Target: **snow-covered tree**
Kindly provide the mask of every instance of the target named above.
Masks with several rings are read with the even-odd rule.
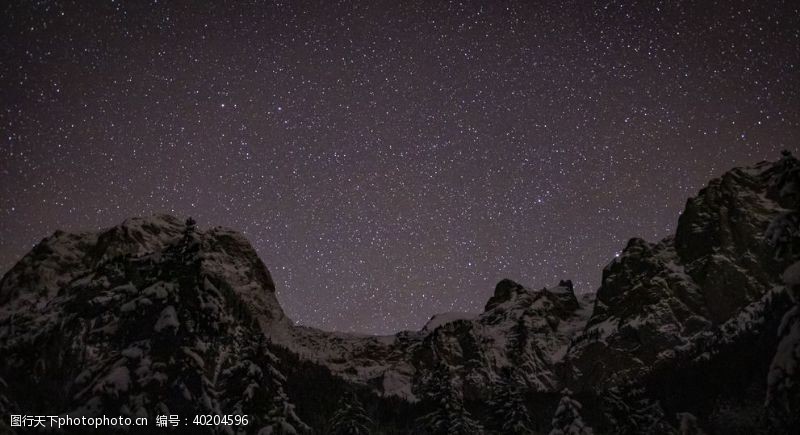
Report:
[[[355,395],[348,393],[343,396],[339,403],[339,407],[330,422],[330,430],[332,435],[366,435],[370,434],[373,423],[366,413],[361,403]]]
[[[705,433],[698,425],[697,418],[693,414],[686,412],[678,413],[676,415],[679,425],[678,430],[680,435],[705,435]]]
[[[189,261],[196,260],[193,258],[199,248],[199,242],[197,234],[197,223],[193,218],[189,217],[186,221],[183,233],[183,242],[181,246],[181,253],[184,257],[184,261]]]
[[[452,385],[449,368],[443,363],[439,363],[430,375],[424,394],[425,400],[434,406],[434,410],[418,419],[417,424],[424,433],[431,435],[479,435],[485,433],[484,428],[471,415],[465,408],[461,397]]]
[[[311,432],[311,428],[304,424],[296,415],[294,411],[294,405],[290,403],[284,393],[280,391],[280,395],[273,400],[274,403],[263,422],[261,428],[258,433],[260,435],[293,435],[306,434]]]
[[[264,339],[259,337],[257,342],[235,352],[241,357],[237,360],[230,361],[231,365],[222,369],[218,380],[219,386],[224,387],[226,391],[239,393],[229,394],[221,404],[222,409],[227,409],[229,413],[249,416],[251,426],[261,428],[258,434],[287,435],[306,434],[312,431],[296,414],[294,406],[283,388],[284,376],[277,368],[278,361],[276,356],[270,352]]]
[[[768,388],[766,398],[766,403],[771,426],[780,431],[787,431],[800,425],[800,382],[798,382],[798,367],[800,367],[800,260],[786,269],[783,274],[783,279],[787,286],[787,292],[794,304],[783,317],[778,332],[780,340],[772,360],[767,378]]]
[[[562,396],[552,421],[552,429],[549,435],[593,435],[592,429],[583,422],[580,413],[582,407],[580,403],[572,398],[570,390],[566,389],[562,392]]]
[[[667,433],[671,431],[671,427],[659,402],[648,397],[644,389],[640,388],[623,388],[614,387],[604,391],[601,395],[600,409],[611,431],[615,433]]]
[[[191,233],[195,231],[197,222],[191,217],[189,217],[185,222],[185,233]]]
[[[509,373],[505,373],[502,377],[494,386],[489,404],[491,416],[491,426],[494,431],[499,434],[533,434],[532,425],[528,410],[524,402],[524,398],[521,390],[518,385],[512,380]]]

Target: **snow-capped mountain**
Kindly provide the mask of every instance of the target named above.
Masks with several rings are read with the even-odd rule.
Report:
[[[714,180],[695,197],[690,199],[679,221],[676,235],[655,243],[632,238],[621,255],[605,268],[593,312],[583,331],[573,338],[564,367],[564,383],[575,390],[589,392],[603,407],[631,412],[637,407],[647,411],[649,420],[636,426],[634,432],[654,431],[674,415],[688,416],[711,432],[726,433],[767,431],[767,426],[786,434],[798,425],[797,414],[796,390],[778,403],[771,401],[773,384],[792,389],[798,378],[796,344],[784,313],[791,318],[792,293],[781,273],[797,264],[799,235],[800,164],[787,153],[776,163],[762,163],[750,168],[735,169]],[[609,417],[605,431],[617,432],[630,427],[631,422],[615,423]],[[624,404],[605,403],[621,392]],[[776,356],[777,333],[785,336]],[[772,359],[795,361],[783,364]],[[768,381],[767,367],[772,366]]]
[[[3,357],[0,365],[4,386],[3,414],[91,416],[112,415],[149,418],[152,423],[157,415],[248,414],[250,429],[293,428],[298,431],[309,430],[297,417],[282,388],[283,378],[276,367],[277,361],[254,319],[258,317],[277,323],[286,321],[276,301],[271,277],[246,240],[236,233],[221,229],[198,232],[191,221],[185,223],[167,215],[144,219],[132,219],[99,234],[69,234],[58,232],[41,242],[0,281],[0,347]]]
[[[790,433],[800,425],[800,289],[800,163],[787,152],[780,160],[729,171],[687,202],[675,235],[654,243],[634,238],[602,272],[602,285],[594,295],[575,295],[570,281],[535,290],[506,279],[498,283],[482,313],[448,313],[435,316],[420,330],[381,336],[334,333],[292,324],[280,308],[271,276],[244,236],[224,228],[198,229],[194,223],[169,216],[130,219],[111,229],[94,233],[56,233],[42,241],[1,279],[0,293],[0,413],[38,415],[118,415],[151,417],[163,414],[248,414],[248,426],[210,426],[194,428],[209,433],[334,433],[343,429],[389,433]]]
[[[605,268],[592,316],[582,334],[576,338],[570,350],[571,361],[580,368],[593,384],[614,385],[653,369],[661,360],[675,358],[677,353],[689,352],[708,345],[708,340],[723,339],[712,336],[735,334],[758,327],[759,318],[747,318],[785,292],[780,273],[795,260],[791,252],[797,217],[792,182],[785,174],[797,172],[796,160],[784,159],[776,165],[762,164],[750,169],[736,169],[713,181],[696,197],[689,200],[685,211],[680,217],[676,235],[655,243],[632,238],[621,255]]]

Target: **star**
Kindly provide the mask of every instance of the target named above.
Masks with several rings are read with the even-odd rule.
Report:
[[[332,330],[383,333],[419,328],[438,311],[480,312],[498,280],[508,277],[536,289],[571,278],[578,292],[596,291],[605,265],[618,256],[631,236],[655,241],[671,235],[687,199],[726,169],[779,158],[779,151],[800,143],[800,114],[797,109],[800,13],[783,3],[715,3],[712,17],[706,5],[678,2],[651,8],[627,2],[506,2],[481,6],[448,2],[228,4],[205,8],[163,1],[145,8],[126,2],[19,2],[4,9],[0,94],[2,103],[0,153],[0,272],[7,270],[38,241],[58,229],[73,231],[105,229],[130,217],[165,212],[196,219],[200,228],[222,225],[244,233],[271,271],[283,309],[297,323]]]

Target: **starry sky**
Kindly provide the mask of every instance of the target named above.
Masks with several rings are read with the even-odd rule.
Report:
[[[708,181],[731,167],[779,157],[780,149],[796,150],[800,141],[800,14],[797,2],[787,1],[490,1],[368,1],[187,2],[181,1],[10,1],[0,7],[0,271],[6,271],[34,244],[57,229],[79,230],[109,227],[131,216],[162,212],[194,217],[202,228],[221,225],[240,230],[250,239],[274,276],[283,308],[298,323],[334,330],[377,333],[419,328],[434,312],[481,311],[499,278],[509,277],[537,289],[571,278],[580,293],[596,290],[603,268],[633,235],[655,241],[672,233],[685,201]]]

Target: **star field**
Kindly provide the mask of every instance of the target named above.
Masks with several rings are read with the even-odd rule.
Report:
[[[685,200],[712,178],[735,166],[777,159],[782,148],[796,151],[800,138],[800,15],[797,2],[594,2],[574,1],[542,2],[334,1],[212,3],[92,1],[82,2],[11,2],[0,7],[0,271],[6,271],[39,240],[57,229],[76,230],[109,227],[131,216],[164,212],[196,218],[200,227],[222,225],[243,231],[273,274],[284,311],[299,323],[335,330],[380,333],[419,328],[435,312],[481,310],[498,280],[506,277],[540,288],[571,278],[581,293],[597,289],[603,267],[634,235],[654,241],[673,232]]]

